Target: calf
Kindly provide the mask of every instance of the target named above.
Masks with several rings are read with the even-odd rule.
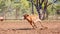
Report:
[[[37,15],[31,15],[25,14],[24,16],[24,20],[25,18],[30,24],[30,26],[31,24],[33,28],[37,28],[38,27],[34,24],[37,22],[39,22],[40,23],[42,27],[44,27],[41,23],[41,21]]]

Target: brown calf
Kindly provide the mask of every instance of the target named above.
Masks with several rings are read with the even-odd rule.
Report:
[[[30,26],[31,24],[33,28],[37,28],[38,27],[34,24],[37,22],[39,22],[40,23],[42,27],[44,27],[41,23],[41,21],[37,15],[31,15],[25,14],[24,16],[24,20],[25,18],[30,24]]]

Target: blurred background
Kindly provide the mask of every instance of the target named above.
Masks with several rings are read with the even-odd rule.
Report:
[[[37,9],[37,10],[35,5],[37,5],[36,3],[38,2],[36,0],[0,0],[0,17],[4,17],[4,19],[12,19],[13,20],[13,19],[18,19],[19,20],[19,19],[23,19],[23,15],[27,13],[27,14],[35,14],[38,15]],[[50,5],[47,8],[48,17],[44,19],[49,19],[49,20],[60,20],[60,0],[48,0],[48,3],[47,4],[49,4],[50,3]],[[42,9],[44,9],[44,3],[45,1],[42,3]],[[39,0],[42,1],[42,0]],[[39,1],[38,1],[39,4]],[[35,4],[35,5],[34,4]]]

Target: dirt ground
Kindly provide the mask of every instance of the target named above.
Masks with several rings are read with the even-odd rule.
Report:
[[[40,24],[41,23],[36,23],[36,24],[38,28],[37,29],[33,29],[31,25],[25,20],[5,20],[1,22],[0,20],[0,34],[60,34],[60,20],[46,20],[42,21],[42,25],[44,25],[44,26],[49,28],[47,29],[41,29],[43,30],[39,29],[42,28]]]

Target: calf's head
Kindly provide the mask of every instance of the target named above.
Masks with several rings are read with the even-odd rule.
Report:
[[[28,19],[26,18],[30,15],[26,14],[24,15],[24,19]]]

